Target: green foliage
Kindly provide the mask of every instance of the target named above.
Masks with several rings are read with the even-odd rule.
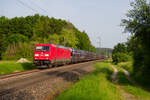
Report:
[[[10,44],[7,49],[3,55],[2,59],[3,58],[5,60],[11,60],[18,59],[23,57],[24,58],[32,58],[34,48],[34,44],[33,43],[21,42],[17,42],[19,43]]]
[[[69,47],[78,48],[76,46],[78,43],[78,39],[75,34],[72,30],[63,29],[62,32],[62,33],[59,38],[60,38],[59,41],[60,39],[60,43],[58,44],[64,45]]]
[[[113,53],[118,53],[119,52],[123,53],[127,53],[127,48],[125,44],[123,43],[118,43],[114,48]]]
[[[77,47],[79,47],[79,49],[89,51],[96,52],[96,48],[92,46],[90,40],[88,36],[85,32],[86,31],[80,32],[77,30],[76,31],[76,35],[78,39],[79,43],[78,41]]]
[[[115,53],[117,54],[113,54],[112,57],[114,63],[117,64],[117,63],[129,61],[131,58],[132,57],[125,53]]]
[[[0,60],[2,56],[4,59],[8,59],[8,58],[12,59],[17,58],[15,59],[22,57],[32,57],[31,53],[29,52],[32,52],[34,47],[33,42],[34,44],[39,43],[47,43],[49,42],[57,44],[84,50],[87,50],[95,52],[95,46],[94,48],[91,44],[91,42],[88,36],[85,32],[81,32],[76,28],[75,28],[73,24],[64,20],[52,18],[50,18],[47,16],[41,16],[37,14],[33,15],[35,16],[20,17],[16,17],[11,19],[9,19],[5,17],[0,17]],[[30,48],[28,47],[29,45],[30,47]]]
[[[37,68],[31,63],[25,63],[19,64],[21,63],[16,63],[16,61],[0,61],[0,74],[6,74],[14,72],[22,71],[34,69]]]
[[[132,2],[131,5],[133,8],[127,14],[128,19],[126,19],[122,20],[122,25],[125,26],[125,31],[129,32],[133,35],[132,36],[128,43],[131,48],[132,45],[131,51],[132,49],[134,62],[133,70],[136,78],[139,79],[138,77],[142,77],[141,76],[146,79],[147,79],[147,83],[146,80],[143,80],[143,84],[144,83],[150,84],[149,78],[150,78],[150,44],[150,10],[150,2],[148,2],[145,0],[135,0],[135,2]]]
[[[126,92],[131,94],[135,96],[136,98],[144,100],[149,100],[150,98],[150,94],[139,86],[131,83],[128,79],[127,77],[122,70],[119,70],[118,75],[118,82],[123,89],[125,89]]]
[[[112,54],[113,63],[117,64],[117,63],[121,62],[125,62],[130,60],[131,58],[131,56],[129,55],[127,46],[123,43],[118,43],[114,48]]]
[[[29,39],[25,36],[21,34],[8,34],[7,37],[3,37],[4,39],[2,43],[2,51],[6,51],[7,47],[12,44],[14,44],[20,42],[27,42],[28,40]]]
[[[126,70],[132,74],[133,70],[133,61],[131,60],[132,61],[118,63],[117,66]]]
[[[71,88],[70,88],[63,93],[58,96],[55,100],[123,100],[125,99],[121,97],[121,92],[110,80],[111,75],[113,71],[113,70],[108,63],[105,63],[101,62],[103,63],[96,63],[95,67],[96,67],[95,71],[89,74],[88,76],[84,77]]]
[[[51,43],[58,44],[60,43],[59,39],[59,35],[55,34],[51,34],[53,35],[50,35],[48,39]]]

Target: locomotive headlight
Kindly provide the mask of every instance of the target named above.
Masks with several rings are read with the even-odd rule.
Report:
[[[49,56],[49,54],[45,54],[45,56]]]
[[[39,54],[35,54],[35,56],[39,56]]]

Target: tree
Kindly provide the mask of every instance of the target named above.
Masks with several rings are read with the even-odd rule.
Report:
[[[20,34],[11,34],[9,33],[7,37],[4,37],[2,44],[2,52],[6,50],[9,45],[10,44],[14,44],[20,42],[27,42],[28,40],[29,39],[25,36]]]
[[[119,52],[123,53],[127,53],[127,48],[125,44],[123,43],[118,43],[115,47],[114,45],[113,53],[118,53]]]
[[[116,63],[128,61],[130,58],[128,51],[127,53],[128,49],[127,51],[127,45],[126,47],[125,43],[118,43],[114,48],[112,54],[113,63],[118,64]]]
[[[132,36],[132,38],[129,43],[132,47],[133,45],[132,49],[134,62],[134,72],[138,78],[139,75],[145,77],[147,79],[149,79],[150,78],[149,74],[150,74],[150,41],[150,2],[148,2],[145,0],[134,0],[136,1],[131,3],[132,8],[127,14],[128,19],[124,19],[122,20],[122,24],[125,28],[126,33],[127,32],[130,32]],[[149,82],[150,84],[150,81]]]
[[[29,49],[20,49],[22,46],[19,45],[21,44],[24,46],[28,46],[25,44],[30,44],[31,42],[35,44],[36,43],[47,43],[49,42],[57,44],[84,50],[90,51],[94,51],[95,47],[94,48],[91,44],[91,42],[86,32],[82,32],[77,29],[73,24],[64,20],[54,18],[50,18],[47,16],[41,16],[38,14],[36,14],[32,16],[22,17],[16,17],[9,19],[5,17],[0,17],[0,58],[1,60],[1,55],[6,58],[5,56],[9,57],[9,55],[15,55],[16,58],[23,56],[24,57],[28,57],[29,55],[28,56],[27,50]],[[24,54],[18,53],[18,48],[21,50],[19,52],[24,50]],[[31,57],[33,56],[31,55],[29,56]],[[15,48],[17,49],[12,49]],[[28,50],[31,51],[33,50]]]

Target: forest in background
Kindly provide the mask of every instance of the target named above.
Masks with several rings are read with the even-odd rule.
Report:
[[[112,55],[112,53],[113,49],[111,48],[96,48],[96,52],[101,55],[104,56],[106,56],[111,57]]]
[[[50,18],[47,16],[42,16],[38,14],[31,16],[10,18],[4,17],[5,16],[0,17],[0,59],[9,60],[13,59],[18,59],[23,57],[26,58],[32,58],[34,48],[35,44],[40,43],[53,43],[55,44],[64,45],[68,47],[72,47],[78,49],[94,52],[96,52],[96,48],[92,45],[90,40],[86,32],[84,31],[82,32],[76,28],[73,24],[67,21],[59,19],[54,18]]]

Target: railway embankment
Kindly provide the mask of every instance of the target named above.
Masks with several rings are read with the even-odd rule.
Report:
[[[150,93],[146,90],[141,87],[141,86],[134,82],[134,80],[130,74],[130,72],[124,68],[116,65],[113,65],[110,60],[107,60],[103,61],[94,61],[75,64],[58,67],[50,68],[52,69],[38,70],[33,70],[33,71],[11,77],[0,79],[0,100],[53,100],[150,100]]]
[[[17,75],[12,77],[8,77],[3,79],[0,79],[0,100],[38,100],[47,99],[47,100],[51,98],[51,99],[55,97],[61,92],[70,87],[76,82],[80,80],[80,78],[84,75],[86,75],[93,70],[93,63],[96,61],[89,61],[91,62],[87,62],[69,65],[59,67],[55,67],[50,69],[41,70],[34,72],[32,72],[27,74]]]

